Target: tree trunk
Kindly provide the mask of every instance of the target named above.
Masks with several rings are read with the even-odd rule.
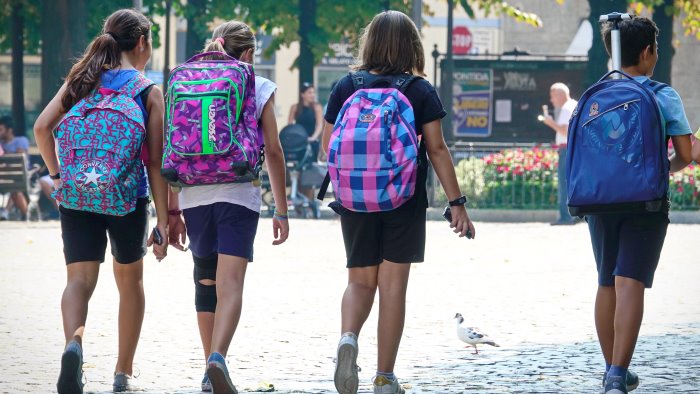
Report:
[[[659,34],[657,39],[658,45],[658,50],[660,55],[654,71],[653,78],[656,80],[670,85],[672,77],[672,61],[675,51],[672,44],[673,38],[673,24],[674,16],[666,14],[665,7],[673,7],[673,0],[664,0],[663,3],[655,7],[653,13],[653,19],[659,30]]]
[[[197,10],[196,13],[191,13],[187,18],[186,51],[186,58],[188,59],[198,53],[201,52],[208,37],[208,31],[206,25],[207,19],[204,20],[200,19],[204,16],[204,11],[207,6],[207,0],[188,0],[187,7],[193,10]]]
[[[42,40],[41,53],[42,59],[41,76],[42,106],[46,106],[56,93],[60,87],[64,78],[68,73],[75,59],[82,54],[87,44],[86,17],[87,19],[85,0],[42,0],[41,7],[41,21],[52,21],[48,23],[41,23],[41,32]]]
[[[309,38],[310,33],[317,29],[316,24],[316,9],[317,7],[316,0],[299,0],[299,12],[300,10],[299,21],[300,52],[297,64],[299,69],[299,87],[301,88],[302,83],[307,82],[313,83],[313,73],[315,62]]]
[[[24,19],[23,4],[21,0],[12,0],[11,23],[11,28],[12,58],[11,62],[12,84],[12,115],[14,123],[13,131],[17,135],[24,136],[26,133],[24,99],[24,82],[23,65],[24,43]]]
[[[609,57],[605,49],[604,43],[600,33],[600,24],[599,19],[600,15],[607,14],[614,12],[627,12],[627,0],[589,0],[589,5],[590,9],[589,20],[593,29],[593,42],[588,54],[588,64],[584,81],[584,88],[587,88],[599,80],[608,70],[607,66]]]

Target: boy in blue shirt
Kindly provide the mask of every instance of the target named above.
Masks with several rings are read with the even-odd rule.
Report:
[[[667,209],[661,212],[627,213],[600,215],[587,215],[587,219],[598,272],[598,287],[595,304],[595,323],[599,341],[606,364],[606,375],[603,381],[603,392],[610,394],[623,394],[637,387],[639,380],[635,374],[628,371],[642,321],[645,289],[651,287],[655,270],[659,259],[669,222]],[[648,83],[658,59],[657,36],[659,31],[654,22],[644,17],[633,16],[630,20],[619,22],[622,70],[643,84]],[[670,170],[674,172],[683,169],[691,160],[690,129],[679,94],[672,87],[664,87],[655,94],[665,122],[665,134],[672,140],[675,153],[670,159]],[[611,25],[607,24],[601,28],[607,52],[611,54]]]

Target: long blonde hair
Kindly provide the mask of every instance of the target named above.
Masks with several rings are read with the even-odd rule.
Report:
[[[245,51],[256,47],[256,41],[255,36],[248,25],[239,21],[232,20],[221,24],[214,31],[211,40],[204,48],[204,52],[210,52],[215,51],[220,52],[224,52],[233,57],[239,59]]]

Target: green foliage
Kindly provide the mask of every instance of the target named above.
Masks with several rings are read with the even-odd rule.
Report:
[[[31,53],[35,53],[39,50],[40,34],[40,26],[38,22],[39,18],[39,2],[28,0],[11,0],[0,3],[0,53],[8,51],[12,45],[10,36],[12,23],[11,18],[13,4],[21,4],[21,14],[24,19],[24,47],[26,52]]]

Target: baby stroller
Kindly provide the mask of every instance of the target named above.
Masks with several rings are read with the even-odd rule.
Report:
[[[300,180],[306,179],[302,173],[317,167],[313,165],[317,159],[312,155],[312,148],[308,141],[308,134],[303,126],[296,124],[292,124],[284,127],[281,131],[279,136],[286,163],[290,185],[290,193],[288,197],[288,208],[295,211],[300,217],[307,218],[320,218],[320,207],[317,201],[309,198],[298,191],[300,184]],[[301,186],[306,187],[314,187],[315,185],[302,182]]]

